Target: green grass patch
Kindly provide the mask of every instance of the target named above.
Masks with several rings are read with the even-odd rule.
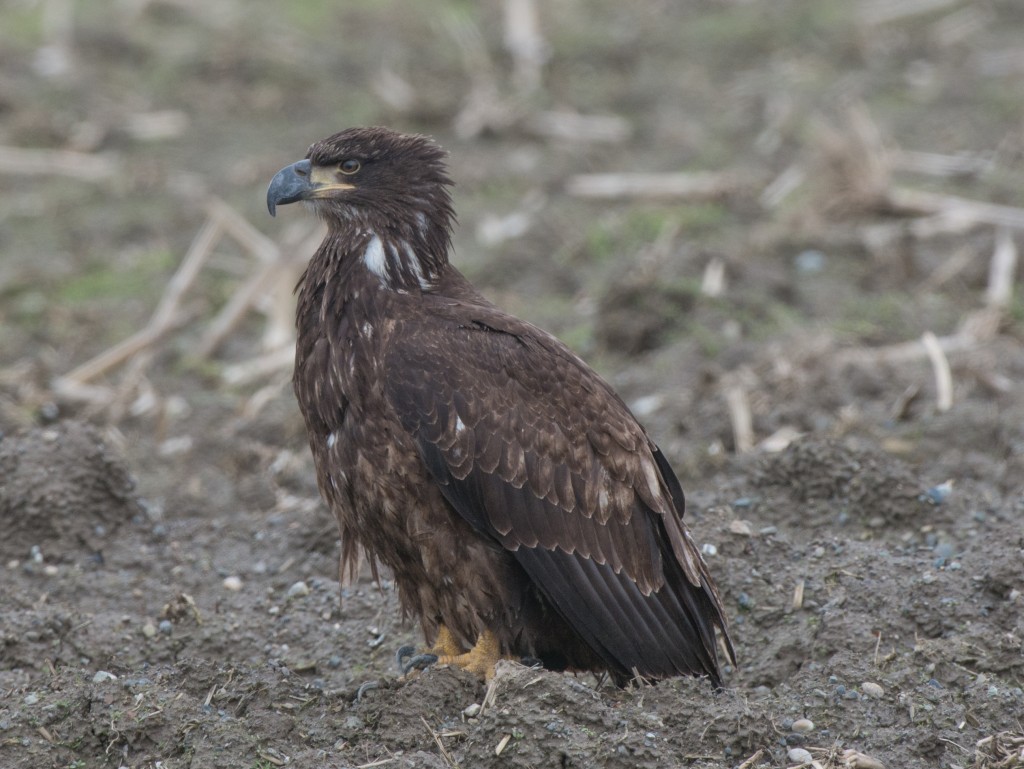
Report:
[[[165,286],[165,276],[175,262],[174,255],[166,251],[155,251],[140,255],[130,268],[119,265],[101,265],[64,283],[57,288],[57,297],[62,303],[73,306],[92,303],[97,301],[139,299],[155,299],[160,296]]]

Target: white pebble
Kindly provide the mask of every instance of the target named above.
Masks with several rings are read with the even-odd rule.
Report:
[[[815,725],[810,719],[802,718],[793,722],[792,727],[793,732],[800,734],[806,734],[814,731]]]
[[[813,760],[812,755],[805,749],[797,747],[789,750],[787,756],[790,761],[797,764],[810,764]]]
[[[717,547],[713,544],[709,543],[702,544],[701,550],[702,554],[711,557],[716,556],[718,551]]]
[[[112,681],[117,679],[117,676],[109,672],[100,670],[93,676],[92,681],[95,683],[102,683],[108,681]]]
[[[749,522],[741,519],[735,519],[730,523],[729,528],[730,532],[736,534],[743,536],[752,536],[752,528]]]
[[[879,684],[872,682],[865,682],[861,684],[861,690],[864,695],[877,699],[882,697],[884,694],[884,689]]]
[[[463,715],[468,718],[472,718],[477,716],[481,710],[481,705],[477,703],[473,703],[465,708],[463,711]]]
[[[145,637],[150,638],[154,637],[157,632],[157,627],[151,622],[146,622],[142,628],[142,632]]]
[[[193,443],[191,436],[179,436],[164,440],[158,447],[158,451],[161,456],[168,457],[185,454],[192,449]]]
[[[59,566],[48,564],[43,567],[43,573],[48,576],[57,576],[59,573]]]
[[[304,581],[297,581],[289,588],[286,594],[286,598],[292,598],[306,596],[310,594],[310,589]]]
[[[228,576],[223,581],[223,587],[230,591],[236,592],[242,590],[243,583],[240,577],[236,576]]]

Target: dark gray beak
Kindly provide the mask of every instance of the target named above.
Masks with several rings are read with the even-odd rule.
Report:
[[[273,178],[268,188],[267,195],[267,207],[271,216],[275,216],[277,206],[291,203],[305,199],[311,195],[314,189],[310,176],[311,168],[310,160],[304,159],[281,169]]]

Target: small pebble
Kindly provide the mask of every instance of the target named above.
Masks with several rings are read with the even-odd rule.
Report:
[[[953,484],[951,480],[948,481],[928,489],[923,496],[925,500],[936,505],[941,505],[949,498],[953,490]]]
[[[716,546],[710,543],[706,543],[702,545],[701,550],[702,554],[711,557],[717,555],[718,550]]]
[[[228,576],[223,581],[223,587],[230,591],[236,592],[242,590],[243,583],[240,577],[236,576]]]
[[[297,581],[289,588],[285,596],[290,599],[293,598],[306,596],[310,594],[310,589],[305,581]]]
[[[945,559],[949,559],[953,557],[955,553],[955,547],[950,543],[945,542],[937,544],[934,548],[934,552],[937,557]]]
[[[145,637],[150,638],[154,637],[157,632],[157,627],[151,622],[146,622],[142,628],[142,632]]]
[[[737,597],[737,602],[740,607],[744,609],[748,609],[752,608],[753,604],[753,600],[745,592],[741,592]]]
[[[32,705],[36,704],[39,700],[39,696],[35,693],[31,693],[26,695],[24,699],[24,704],[28,705]]]
[[[731,533],[737,534],[743,536],[752,536],[752,530],[750,524],[746,521],[740,519],[736,519],[730,523],[729,529]]]
[[[96,673],[91,680],[95,683],[102,683],[108,681],[112,681],[117,679],[117,676],[109,672],[100,670]]]
[[[810,720],[805,718],[801,718],[793,722],[791,726],[792,730],[793,731],[799,734],[806,734],[812,732],[815,727],[814,723]]]
[[[474,718],[479,714],[481,710],[481,706],[477,703],[473,703],[466,707],[463,711],[463,715],[468,718]]]
[[[158,628],[161,633],[166,634],[170,634],[173,629],[173,624],[167,619],[160,621]]]
[[[327,663],[329,668],[336,669],[341,666],[343,659],[338,655],[333,655],[328,659]]]
[[[825,268],[826,257],[824,253],[818,250],[813,249],[810,249],[799,252],[794,259],[794,266],[798,273],[807,274],[815,274],[820,272]]]
[[[808,764],[813,761],[813,757],[810,752],[802,748],[793,748],[788,751],[787,756],[790,761],[799,764]]]
[[[55,576],[59,574],[59,569],[56,565],[48,564],[43,567],[43,573],[48,576]]]
[[[872,682],[865,682],[861,684],[861,691],[867,696],[877,699],[883,697],[884,693],[883,687],[876,683]]]

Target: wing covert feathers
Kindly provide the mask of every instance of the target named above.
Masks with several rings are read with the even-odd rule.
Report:
[[[485,306],[461,305],[460,310],[397,330],[388,353],[386,394],[403,427],[414,437],[424,462],[449,504],[475,528],[511,551],[537,587],[587,643],[616,671],[627,674],[634,668],[652,677],[703,672],[719,682],[715,626],[727,636],[721,605],[707,569],[683,523],[684,495],[666,460],[615,393],[575,355],[546,333]],[[467,324],[467,315],[476,313],[477,321]]]

